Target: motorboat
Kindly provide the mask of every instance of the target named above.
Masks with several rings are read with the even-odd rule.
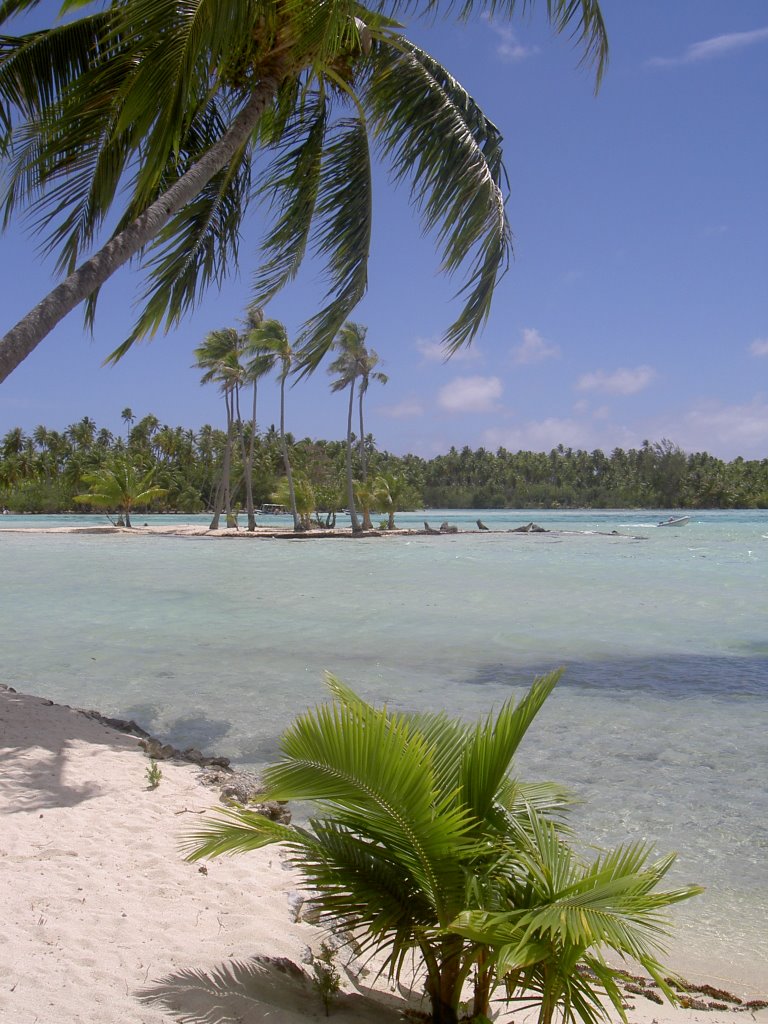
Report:
[[[658,524],[659,527],[668,527],[672,526],[677,527],[688,524],[690,517],[688,516],[672,516],[667,519],[660,521]]]

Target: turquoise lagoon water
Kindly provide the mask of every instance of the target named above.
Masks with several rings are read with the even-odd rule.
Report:
[[[274,758],[279,734],[296,712],[324,697],[323,670],[331,670],[371,699],[404,708],[440,707],[471,718],[522,692],[535,674],[564,664],[565,676],[522,746],[517,765],[522,776],[567,781],[585,802],[573,814],[582,838],[603,845],[629,838],[655,841],[661,851],[680,851],[674,880],[704,883],[708,893],[680,909],[671,960],[680,968],[737,985],[758,979],[768,960],[768,540],[768,512],[694,512],[685,528],[658,529],[657,522],[671,512],[434,511],[397,517],[402,526],[449,521],[471,531],[478,516],[494,531],[536,521],[553,532],[524,535],[498,533],[370,539],[226,541],[141,535],[40,534],[13,527],[105,523],[103,517],[1,517],[0,526],[1,681],[25,691],[135,720],[178,747],[193,745],[253,766]],[[206,517],[147,517],[138,522],[206,522]]]

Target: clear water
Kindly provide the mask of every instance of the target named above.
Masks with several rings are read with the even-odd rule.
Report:
[[[428,512],[433,527],[446,519],[469,531],[479,516],[491,529],[507,529],[534,520],[554,532],[542,534],[473,533],[442,537],[384,537],[361,541],[222,540],[131,535],[40,534],[6,528],[104,522],[103,517],[1,517],[0,522],[0,622],[2,626],[2,680],[18,689],[135,720],[178,747],[193,745],[257,766],[275,757],[279,734],[296,712],[324,697],[323,670],[331,670],[371,699],[406,708],[442,707],[471,718],[523,691],[535,674],[563,664],[567,673],[524,742],[518,764],[521,775],[567,781],[585,801],[573,818],[583,838],[601,845],[643,837],[680,852],[674,880],[704,883],[708,893],[678,910],[672,962],[733,983],[759,977],[768,955],[768,512],[696,512],[683,528],[658,529],[663,512]],[[206,522],[205,517],[139,517],[141,522]],[[397,517],[400,525],[422,525],[422,513]]]

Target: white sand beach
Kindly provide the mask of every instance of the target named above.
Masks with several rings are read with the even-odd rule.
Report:
[[[318,927],[295,918],[299,879],[276,848],[199,865],[185,862],[179,851],[179,836],[195,827],[201,813],[217,803],[217,792],[201,784],[199,768],[187,763],[163,761],[159,787],[148,789],[148,758],[136,739],[77,711],[3,688],[0,693],[0,870],[2,874],[3,927],[0,936],[0,1021],[11,1024],[156,1024],[191,1021],[291,1024],[325,1017],[322,1004],[311,984],[306,949],[318,950],[325,933]],[[377,981],[342,970],[344,993],[332,1007],[332,1018],[360,1022],[395,1021],[406,1002]],[[628,1018],[636,1024],[706,1022],[768,1021],[768,1010],[674,1009],[638,995],[628,999]],[[287,958],[296,969],[260,958]],[[707,994],[694,994],[700,1002],[718,1002]],[[740,994],[754,1000],[757,990]]]

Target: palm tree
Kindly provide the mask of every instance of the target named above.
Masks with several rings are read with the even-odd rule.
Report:
[[[119,358],[137,338],[177,323],[210,283],[219,283],[237,259],[241,225],[253,193],[273,198],[276,220],[266,236],[255,301],[262,305],[298,273],[312,230],[330,279],[329,303],[306,324],[305,360],[315,366],[366,289],[372,206],[370,136],[392,164],[396,180],[411,179],[411,200],[441,244],[443,270],[469,269],[462,288],[465,304],[445,336],[449,352],[472,339],[487,318],[495,282],[508,265],[510,238],[502,191],[505,181],[499,133],[457,81],[430,56],[405,38],[394,19],[401,10],[435,13],[439,0],[380,0],[369,7],[340,0],[309,4],[264,0],[203,0],[187,5],[171,0],[114,0],[102,9],[54,27],[15,37],[5,34],[0,49],[0,146],[12,156],[5,217],[26,205],[47,232],[47,249],[58,254],[57,269],[69,276],[0,340],[0,380],[4,379],[70,310],[86,300],[86,321],[92,325],[99,288],[127,261],[142,255],[149,278],[138,323],[111,358]],[[574,26],[587,60],[596,62],[598,82],[607,58],[606,32],[597,0],[549,0],[546,11],[557,32]],[[516,1],[466,0],[461,16],[488,10],[511,15]],[[14,13],[35,7],[40,0],[8,0],[0,6],[0,28]],[[255,189],[250,177],[256,149],[272,160]],[[108,241],[86,260],[107,220],[117,225]],[[65,0],[63,10],[82,5]]]
[[[612,973],[597,957],[587,958],[586,951],[595,941],[631,955],[658,974],[648,934],[661,929],[660,909],[697,892],[692,887],[662,894],[655,889],[670,860],[645,870],[643,857],[635,849],[607,855],[585,872],[579,873],[556,820],[568,799],[552,784],[525,785],[509,775],[511,760],[530,724],[559,678],[559,671],[537,680],[519,705],[508,700],[497,713],[473,726],[439,713],[412,715],[373,708],[333,677],[328,678],[335,702],[303,713],[281,739],[282,759],[263,774],[268,799],[317,801],[317,813],[305,827],[280,825],[248,810],[223,811],[186,839],[190,859],[251,850],[276,842],[285,844],[332,927],[353,933],[365,953],[384,952],[391,977],[398,979],[410,952],[421,956],[433,1024],[457,1024],[462,989],[470,980],[474,990],[472,1021],[487,1021],[493,989],[502,978],[513,993],[523,981],[541,989],[540,979],[559,979],[543,992],[544,999],[581,1014],[589,1004],[579,972],[581,962],[598,966],[597,982],[611,991]],[[513,946],[503,945],[494,913],[521,905],[525,912],[514,919]],[[612,905],[613,923],[599,924],[601,906]],[[568,905],[568,882],[578,889],[573,912]],[[566,1001],[581,986],[583,996]]]
[[[304,526],[297,508],[296,497],[285,429],[285,384],[292,367],[294,356],[285,325],[274,319],[266,319],[255,325],[248,335],[254,354],[254,363],[258,363],[260,377],[278,363],[280,367],[278,377],[280,384],[280,439],[283,462],[295,532],[303,531]]]
[[[224,508],[228,527],[234,522],[231,491],[231,475],[232,455],[235,427],[235,390],[243,372],[238,360],[238,334],[233,328],[224,328],[209,332],[203,342],[194,352],[197,366],[205,371],[200,379],[202,384],[217,382],[224,399],[226,415],[226,443],[223,456],[221,473],[214,500],[213,518],[209,528],[213,530],[218,529],[221,512]]]
[[[388,515],[387,530],[394,530],[396,526],[394,516],[404,497],[410,490],[408,482],[402,474],[382,473],[375,479],[374,483],[380,496],[382,506]]]
[[[83,480],[89,487],[89,492],[74,496],[77,503],[117,510],[123,518],[126,527],[131,528],[130,512],[137,505],[143,506],[166,494],[166,489],[153,485],[152,481],[155,474],[155,467],[141,476],[133,463],[126,459],[116,459],[111,463],[83,476]]]
[[[366,351],[364,344],[367,328],[359,323],[347,322],[342,327],[335,340],[335,347],[340,353],[328,368],[329,374],[336,375],[336,379],[331,382],[331,392],[337,392],[349,388],[346,442],[346,465],[347,497],[353,534],[358,533],[364,528],[359,522],[356,511],[352,459],[352,424],[356,384]]]
[[[383,385],[388,382],[388,375],[375,369],[379,362],[379,357],[374,349],[366,349],[360,364],[358,392],[359,418],[359,450],[361,469],[361,477],[363,482],[367,482],[366,436],[364,427],[363,408],[364,398],[371,382],[375,381]]]

